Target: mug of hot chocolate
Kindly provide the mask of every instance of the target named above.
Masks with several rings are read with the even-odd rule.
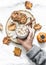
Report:
[[[16,30],[17,37],[21,39],[25,39],[28,35],[29,34],[29,30],[27,26],[23,25],[19,25]]]

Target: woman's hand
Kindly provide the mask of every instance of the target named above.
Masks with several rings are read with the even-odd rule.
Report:
[[[26,40],[25,40],[18,39],[18,41],[21,45],[22,43],[22,45],[27,51],[31,49],[32,47],[33,35],[32,29],[31,31],[29,28],[29,32],[30,31],[28,36]]]

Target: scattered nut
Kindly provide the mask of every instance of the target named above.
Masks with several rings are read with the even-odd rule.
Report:
[[[4,44],[9,45],[10,41],[11,41],[10,38],[11,37],[4,37],[3,42]]]
[[[3,29],[3,26],[0,22],[0,31],[4,30]]]
[[[13,31],[16,29],[16,25],[13,23],[12,23],[8,26],[8,30]]]
[[[42,26],[39,24],[35,24],[34,27],[35,30],[37,30],[41,29]]]
[[[28,1],[26,1],[25,4],[26,9],[31,9],[32,7],[32,3]]]
[[[11,15],[11,17],[13,20],[18,22],[24,24],[26,23],[27,17],[24,13],[20,13],[19,11],[14,11]]]
[[[16,56],[20,56],[22,51],[20,48],[16,47],[15,47],[13,52],[14,52],[15,57]]]

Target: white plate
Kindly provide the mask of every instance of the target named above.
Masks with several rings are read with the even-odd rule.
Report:
[[[8,18],[8,20],[6,24],[6,33],[9,37],[10,35],[10,38],[13,42],[18,43],[19,43],[17,40],[16,35],[17,37],[16,33],[16,30],[12,31],[10,31],[8,30],[8,26],[11,22],[15,22],[10,18]],[[19,11],[25,14],[26,14],[27,18],[31,17],[32,20],[35,19],[34,16],[31,14],[32,13],[26,10],[17,10]],[[34,35],[35,33],[35,32],[34,28],[33,28],[36,22],[35,20],[34,20],[32,24],[32,30]],[[27,22],[24,24],[28,23],[30,22]],[[17,27],[19,25],[18,23]],[[23,5],[24,5],[24,4],[23,3]],[[16,11],[16,10],[15,9],[15,11]]]

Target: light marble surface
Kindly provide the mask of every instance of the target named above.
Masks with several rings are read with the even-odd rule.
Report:
[[[4,24],[3,25],[3,31],[1,32],[0,30],[0,65],[29,65],[27,64],[31,65],[29,64],[33,65],[31,61],[27,58],[25,49],[22,47],[22,46],[11,43],[10,44],[9,46],[3,44],[2,39],[3,41],[4,36],[6,36],[5,27],[7,20],[13,10],[19,9],[20,9],[20,7],[18,8],[15,7],[15,3],[16,4],[19,2],[23,2],[26,0],[0,0],[0,23]],[[36,22],[41,24],[43,26],[41,30],[36,32],[36,34],[34,38],[33,44],[35,44],[40,47],[45,51],[46,51],[46,43],[41,45],[37,42],[36,37],[37,34],[41,31],[45,31],[46,33],[46,0],[28,0],[31,1],[33,4],[33,6],[31,11],[30,11],[34,16],[36,18]],[[18,46],[22,49],[22,52],[23,50],[21,57],[17,57],[13,55],[13,52],[12,52],[15,46],[19,47]],[[22,9],[22,6],[21,7]],[[16,9],[14,9],[14,8],[15,8]]]

